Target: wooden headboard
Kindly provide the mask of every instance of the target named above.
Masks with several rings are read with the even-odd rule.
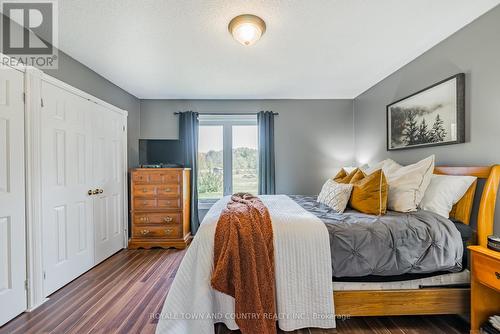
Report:
[[[500,165],[494,165],[490,167],[453,167],[443,166],[435,167],[434,173],[444,175],[465,175],[474,176],[480,179],[486,179],[479,206],[477,228],[477,234],[479,245],[486,246],[487,242],[487,236],[493,234],[495,207],[500,179]],[[450,217],[454,218],[466,224],[469,224],[474,201],[474,197],[477,185],[477,180],[470,187],[461,199],[455,204],[450,213]]]

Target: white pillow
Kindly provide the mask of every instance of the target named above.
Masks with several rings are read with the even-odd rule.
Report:
[[[395,172],[397,170],[402,167],[401,165],[391,159],[388,159],[381,161],[374,165],[370,167],[363,169],[364,172],[368,175],[376,171],[377,170],[382,169],[385,175]]]
[[[431,180],[434,168],[434,155],[431,156],[411,165],[397,168],[396,163],[390,163],[384,172],[389,186],[388,199],[387,208],[394,211],[407,212],[416,211],[417,207],[420,203]]]
[[[330,179],[328,179],[323,186],[321,191],[318,196],[317,201],[326,205],[330,207],[336,211],[340,213],[344,212],[349,200],[353,186],[352,184],[344,184],[338,183]]]
[[[449,214],[453,207],[463,196],[476,179],[477,177],[469,176],[432,175],[431,181],[419,206],[419,208],[436,213],[446,218],[449,218]]]

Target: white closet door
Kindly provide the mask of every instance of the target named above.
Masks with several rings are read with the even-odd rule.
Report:
[[[24,105],[23,101],[24,81],[23,73],[3,66],[0,70],[0,326],[23,311],[27,308],[27,299],[25,287],[26,273],[26,245],[25,222],[25,194],[24,171]]]
[[[92,216],[92,196],[87,195],[92,183],[91,153],[92,145],[92,135],[91,120],[93,104],[77,96],[42,80],[42,90],[43,104],[41,120],[42,126],[42,153],[42,228],[43,242],[44,292],[46,297],[92,267],[94,263],[94,250]]]
[[[103,191],[94,197],[95,254],[96,264],[104,260],[124,247],[124,197],[123,193],[124,181],[124,154],[123,142],[124,130],[124,116],[96,104],[93,118],[94,140],[94,179],[98,189]]]

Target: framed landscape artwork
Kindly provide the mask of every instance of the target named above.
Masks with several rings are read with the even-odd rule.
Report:
[[[395,102],[387,106],[387,150],[395,150],[461,143],[465,142],[465,73],[460,73],[435,84],[427,88]]]

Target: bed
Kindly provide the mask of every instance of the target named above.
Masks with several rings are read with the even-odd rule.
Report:
[[[444,288],[434,287],[436,288],[414,289],[367,290],[350,290],[334,291],[335,309],[337,314],[341,314],[353,316],[382,316],[401,315],[468,314],[470,309],[470,287]],[[477,226],[474,231],[474,237],[472,243],[481,245],[486,247],[487,236],[493,233],[495,207],[500,178],[500,166],[495,165],[491,167],[436,167],[434,173],[446,175],[470,175],[486,181],[482,193],[477,214]],[[477,183],[475,181],[459,202],[455,205],[450,213],[450,217],[469,225],[470,223]]]
[[[418,282],[411,288],[398,288],[395,282],[390,289],[370,289],[374,282],[362,282],[364,289],[358,289],[355,282],[344,282],[343,289],[334,288],[331,277],[368,276],[391,277],[395,275],[416,274],[431,274],[435,271],[460,274],[463,282],[468,282],[468,274],[462,262],[464,248],[459,231],[449,219],[441,219],[426,212],[406,214],[408,225],[406,230],[400,230],[395,222],[403,217],[389,214],[382,220],[378,217],[349,215],[369,222],[361,228],[362,237],[357,239],[358,233],[347,234],[346,239],[356,239],[342,245],[346,240],[338,239],[336,244],[330,238],[343,233],[334,227],[329,229],[320,210],[314,209],[314,198],[278,195],[261,197],[272,215],[275,244],[277,300],[278,308],[289,314],[299,314],[303,312],[325,314],[326,309],[336,316],[376,316],[421,314],[468,314],[470,290],[468,286],[422,287]],[[213,319],[214,315],[224,315],[234,310],[234,299],[211,289],[209,281],[213,262],[213,238],[217,218],[225,204],[222,199],[210,210],[180,267],[166,300],[157,328],[157,333],[179,333],[184,332],[213,333],[213,323],[222,322],[230,329],[238,328],[233,319]],[[486,181],[479,206],[477,228],[474,232],[480,244],[485,245],[487,235],[492,233],[496,197],[500,175],[500,166],[487,167],[436,167],[433,173],[451,175],[470,175]],[[450,213],[450,218],[466,225],[470,223],[477,183],[475,181]],[[331,328],[335,326],[334,319],[308,321],[301,319],[278,319],[281,330],[290,330],[307,327]],[[407,241],[420,239],[409,247],[395,239],[381,249],[370,250],[369,245],[377,244],[365,238],[392,238],[406,234]],[[340,219],[345,226],[344,232],[357,225],[349,221],[348,215],[332,219]],[[196,322],[186,318],[186,314],[212,314]],[[369,252],[382,252],[385,260],[379,263],[369,256]],[[293,258],[283,254],[291,248],[295,249]],[[319,293],[323,294],[309,299],[307,293]],[[290,226],[291,221],[296,227],[286,230],[281,226]],[[390,250],[406,255],[391,256]],[[314,289],[307,289],[307,283],[315,285]],[[328,286],[322,284],[329,280]]]

